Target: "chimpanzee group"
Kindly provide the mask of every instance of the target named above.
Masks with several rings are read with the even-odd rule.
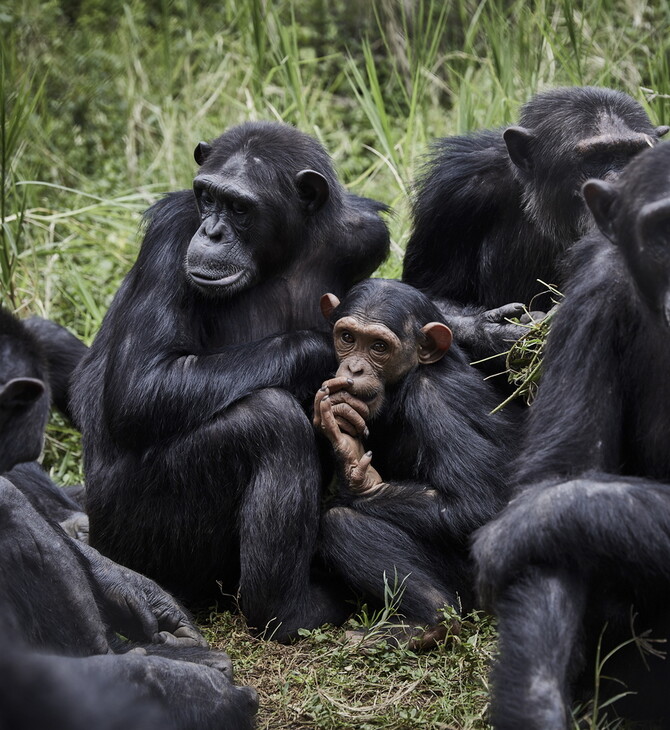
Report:
[[[396,590],[398,619],[390,638],[424,650],[459,629],[444,607],[463,613],[481,605],[497,615],[501,649],[493,670],[492,724],[497,728],[568,730],[573,698],[588,698],[598,657],[613,653],[607,673],[626,683],[628,694],[613,705],[625,717],[670,728],[662,690],[670,675],[659,651],[644,655],[645,641],[670,637],[670,449],[670,144],[658,144],[669,128],[653,126],[642,106],[622,92],[583,86],[539,93],[522,108],[518,126],[438,140],[417,186],[402,282],[370,278],[390,250],[383,204],[345,191],[322,144],[286,124],[245,123],[196,148],[194,188],[169,194],[148,210],[139,257],[115,297],[90,349],[57,324],[36,318],[22,322],[0,309],[0,583],[0,616],[14,629],[12,641],[0,639],[7,680],[0,688],[0,716],[16,728],[50,727],[251,728],[257,703],[253,689],[234,685],[227,655],[209,649],[186,610],[235,600],[254,632],[288,642],[302,629],[343,622],[356,598],[380,606]],[[566,297],[552,320],[539,395],[530,409],[513,402],[496,413],[501,394],[471,361],[503,351],[525,331],[524,316],[541,317],[551,305],[541,282],[561,285]],[[37,462],[51,401],[82,430],[86,485],[68,490],[55,486]],[[599,697],[622,693],[613,682]]]

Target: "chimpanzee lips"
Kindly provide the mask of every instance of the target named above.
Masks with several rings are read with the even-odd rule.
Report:
[[[373,401],[377,398],[379,394],[378,389],[373,391],[364,391],[356,394],[356,397],[366,403],[369,403]]]
[[[231,285],[238,281],[244,275],[244,270],[240,270],[228,275],[221,277],[211,272],[196,272],[192,270],[188,273],[192,279],[198,286],[207,287],[219,287]]]

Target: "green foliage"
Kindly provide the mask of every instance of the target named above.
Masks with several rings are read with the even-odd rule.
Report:
[[[90,342],[119,284],[136,257],[142,211],[166,190],[190,186],[195,167],[191,153],[198,140],[214,138],[229,126],[251,119],[277,119],[292,123],[321,140],[333,156],[341,177],[352,191],[391,204],[392,255],[377,274],[397,278],[409,232],[412,185],[432,138],[509,123],[531,94],[551,86],[580,83],[616,86],[641,101],[657,123],[670,123],[670,4],[635,0],[377,0],[376,4],[350,0],[222,0],[0,0],[0,294],[16,311],[53,317]],[[426,657],[390,646],[365,654],[341,643],[341,631],[315,631],[294,647],[279,647],[251,639],[237,620],[224,616],[225,638],[244,680],[260,686],[263,705],[261,726],[485,728],[486,664],[494,646],[491,625],[478,617],[470,619],[468,630]],[[50,426],[45,462],[60,483],[74,483],[82,479],[77,433],[57,417]],[[509,355],[522,380],[540,357],[542,329],[530,331],[521,352]]]

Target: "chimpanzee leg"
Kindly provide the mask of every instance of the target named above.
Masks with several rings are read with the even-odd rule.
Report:
[[[366,515],[347,507],[333,507],[323,515],[321,526],[320,552],[326,564],[339,572],[353,589],[383,603],[386,583],[391,586],[402,583],[404,589],[399,610],[411,622],[428,625],[441,621],[439,610],[446,604],[457,605],[458,597],[444,586],[446,581],[435,576],[434,566],[424,548],[403,531],[385,521]]]
[[[314,554],[319,517],[320,487],[320,469],[312,427],[297,401],[286,392],[278,390],[264,390],[254,396],[249,407],[256,409],[258,421],[256,438],[262,447],[240,509],[240,605],[250,624],[275,639],[283,640],[295,634],[298,628],[311,628],[339,618],[338,613],[325,594],[310,584],[310,565]]]
[[[511,585],[496,602],[495,608],[500,636],[500,657],[493,671],[493,696],[491,720],[496,730],[566,730],[572,726],[570,715],[571,697],[569,684],[574,675],[575,666],[580,660],[578,645],[581,634],[586,595],[585,587],[578,580],[564,573],[542,569],[532,569],[520,580]]]

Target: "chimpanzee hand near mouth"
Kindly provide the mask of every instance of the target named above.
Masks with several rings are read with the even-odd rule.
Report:
[[[319,404],[324,397],[329,396],[333,413],[340,429],[344,432],[356,438],[365,437],[369,434],[366,423],[370,416],[370,410],[367,404],[356,394],[351,392],[353,380],[346,377],[336,377],[324,382],[321,388],[316,394],[314,409],[314,425],[320,429],[321,423],[319,411]]]

